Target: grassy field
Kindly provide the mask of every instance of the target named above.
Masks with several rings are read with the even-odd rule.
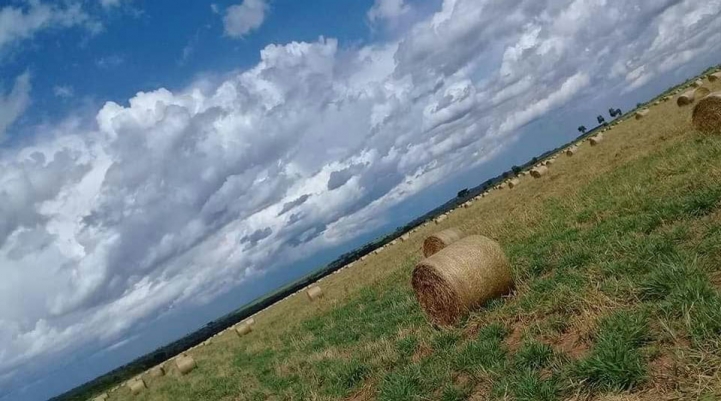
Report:
[[[574,157],[560,156],[547,176],[540,179],[522,177],[520,187],[496,191],[467,209],[459,209],[440,225],[422,228],[407,240],[321,281],[326,297],[313,303],[299,293],[257,314],[253,333],[240,338],[229,330],[209,345],[190,351],[199,368],[184,377],[172,369],[165,378],[146,378],[149,388],[133,397],[125,387],[111,394],[110,400],[416,400],[612,400],[721,399],[721,297],[718,288],[721,283],[721,137],[700,136],[690,128],[690,108],[679,109],[673,101],[654,106],[645,120],[628,119],[610,131],[600,145],[593,147],[584,142]],[[470,234],[483,234],[499,241],[512,262],[517,291],[473,314],[455,329],[435,329],[428,324],[410,289],[410,272],[420,257],[421,240],[432,231],[454,226]]]

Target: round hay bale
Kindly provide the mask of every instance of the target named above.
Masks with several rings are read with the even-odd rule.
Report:
[[[694,98],[695,100],[699,100],[710,94],[711,92],[708,88],[704,87],[698,87],[694,92]]]
[[[463,234],[459,229],[451,228],[433,234],[425,239],[422,248],[422,250],[424,257],[429,257],[453,243],[463,238]]]
[[[164,367],[160,365],[153,367],[149,372],[149,376],[153,378],[156,378],[164,376],[166,372],[165,371]]]
[[[699,79],[695,81],[691,84],[691,87],[696,88],[701,87],[703,85],[703,81],[700,79]]]
[[[138,379],[132,380],[127,384],[127,385],[130,390],[131,394],[136,395],[140,393],[142,391],[147,388],[147,387],[143,379],[139,378]]]
[[[510,292],[514,286],[509,263],[502,249],[498,243],[484,236],[475,235],[464,238],[419,263],[414,269],[411,283],[418,301],[431,321],[439,325],[453,325],[471,310],[479,307],[488,301]]]
[[[444,214],[434,219],[434,223],[437,224],[441,224],[439,223],[447,219],[447,216]]]
[[[647,114],[648,116],[649,111],[648,109],[644,109],[639,111],[635,114],[636,121],[637,120],[643,119]]]
[[[473,202],[470,201],[465,203],[461,206],[464,208],[469,208],[472,204]]]
[[[405,234],[400,237],[401,242],[404,242],[408,240],[410,236],[411,235],[407,233]]]
[[[197,367],[195,360],[190,356],[183,356],[176,359],[175,363],[178,370],[182,375],[184,375],[190,372]]]
[[[239,337],[241,337],[248,334],[253,331],[251,325],[246,322],[245,322],[235,326],[234,330]]]
[[[255,323],[255,321],[253,317],[249,317],[249,318],[245,320],[245,323],[249,325],[254,325]]]
[[[603,139],[603,135],[599,134],[588,139],[591,146],[595,146],[599,144]]]
[[[681,94],[677,99],[677,104],[680,108],[681,107],[691,104],[694,102],[695,94],[695,89],[691,89]]]
[[[104,401],[108,399],[109,397],[107,393],[103,393],[93,399],[95,401]]]
[[[322,289],[318,286],[311,286],[306,292],[307,296],[311,302],[321,298],[324,296]]]
[[[537,166],[530,171],[531,176],[534,178],[540,178],[546,174],[548,173],[548,167],[544,166]]]
[[[555,159],[551,158],[551,159],[546,160],[545,165],[548,166],[549,166],[555,163]]]
[[[712,133],[721,133],[721,92],[715,92],[700,100],[693,109],[692,116],[692,121],[694,128],[703,133],[709,134]]]
[[[567,156],[572,156],[576,153],[578,152],[578,147],[574,145],[574,146],[569,147],[565,152]]]
[[[720,79],[721,79],[721,72],[717,72],[715,73],[709,74],[708,78],[709,82],[714,82]]]
[[[515,179],[511,179],[508,184],[509,188],[513,189],[513,188],[517,187],[520,183],[520,180],[517,178],[513,178]]]

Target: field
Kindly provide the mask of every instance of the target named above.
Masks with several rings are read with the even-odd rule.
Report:
[[[422,228],[409,238],[321,281],[325,297],[311,304],[302,292],[286,299],[256,315],[252,333],[240,338],[230,330],[212,340],[212,344],[189,351],[199,367],[184,377],[172,368],[164,378],[145,378],[149,388],[132,397],[125,386],[110,395],[110,400],[447,400],[610,400],[721,399],[721,295],[717,289],[721,283],[721,136],[703,136],[690,129],[690,107],[680,108],[672,100],[652,107],[643,120],[629,118],[605,134],[604,142],[592,148],[586,141],[572,158],[561,154],[548,175],[538,179],[523,177],[518,188],[498,190],[466,209],[457,209],[443,223]],[[410,288],[410,272],[421,256],[420,246],[427,233],[454,226],[470,234],[483,234],[499,241],[513,265],[516,292],[477,311],[456,328],[438,329],[428,324]]]

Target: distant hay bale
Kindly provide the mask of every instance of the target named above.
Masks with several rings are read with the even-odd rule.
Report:
[[[697,103],[692,112],[692,122],[694,127],[699,131],[706,134],[715,133],[721,133],[721,92],[715,92],[703,98]]]
[[[408,233],[405,234],[400,237],[401,242],[404,242],[408,240],[410,236]]]
[[[575,145],[568,148],[567,148],[565,152],[567,156],[572,156],[576,153],[578,152],[578,146],[575,146]]]
[[[720,79],[721,79],[721,72],[717,72],[715,73],[709,74],[708,78],[709,82],[714,82]]]
[[[464,208],[468,208],[474,203],[471,201],[467,201],[469,202],[465,202],[462,206]]]
[[[691,84],[691,87],[696,88],[701,87],[703,85],[703,81],[700,79],[699,79],[695,81]]]
[[[254,325],[255,323],[255,321],[253,317],[249,317],[249,318],[245,320],[245,323],[249,325]]]
[[[321,298],[324,296],[322,289],[318,286],[311,286],[306,292],[306,294],[308,298],[311,302]]]
[[[444,213],[444,215],[438,216],[435,220],[434,218],[434,223],[437,224],[441,224],[439,223],[447,219],[447,217]]]
[[[161,377],[165,375],[165,370],[163,366],[159,365],[154,367],[149,371],[149,376],[153,378],[156,378]]]
[[[142,391],[147,388],[147,387],[143,379],[138,378],[138,379],[133,380],[129,381],[127,385],[130,390],[131,394],[136,395],[140,393]]]
[[[644,110],[639,110],[635,115],[636,120],[638,120],[642,119],[647,115],[649,114],[649,110],[647,109],[642,109]]]
[[[704,87],[700,87],[695,90],[694,94],[694,98],[695,100],[699,100],[709,95],[711,92],[708,88]]]
[[[498,189],[505,189],[506,185],[506,183],[505,182],[501,183],[498,187]]]
[[[509,263],[503,251],[498,243],[483,236],[476,235],[464,238],[418,263],[414,269],[411,283],[418,301],[431,321],[436,324],[445,326],[455,324],[470,311],[479,307],[490,300],[509,293],[514,286]]]
[[[107,393],[103,393],[93,399],[95,401],[104,401],[108,399],[109,397]]]
[[[195,360],[190,356],[183,356],[176,359],[175,363],[178,370],[182,375],[184,375],[190,372],[197,367]]]
[[[517,178],[513,178],[515,179],[511,179],[508,184],[508,187],[512,189],[516,187],[520,184],[520,180]]]
[[[530,171],[531,176],[534,178],[540,178],[548,173],[548,167],[544,166],[537,166]]]
[[[688,105],[693,103],[695,98],[695,89],[691,89],[681,94],[677,99],[677,105],[680,107]]]
[[[551,165],[555,163],[555,159],[551,158],[547,160],[546,161],[545,163],[546,165],[547,166]]]
[[[599,143],[603,141],[603,135],[599,134],[588,139],[591,146],[595,146],[599,144]]]
[[[660,105],[660,100],[659,102],[658,100],[654,102],[653,105],[657,106]]]
[[[236,325],[234,329],[237,335],[240,337],[244,336],[252,332],[252,326],[246,322],[245,322],[237,325]]]
[[[463,234],[459,229],[451,228],[433,234],[426,238],[423,243],[422,250],[424,257],[429,257],[453,243],[463,238]]]

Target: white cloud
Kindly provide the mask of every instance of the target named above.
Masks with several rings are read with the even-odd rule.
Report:
[[[234,38],[240,38],[257,29],[261,26],[265,19],[268,11],[268,6],[265,0],[243,0],[241,4],[237,5],[233,5],[227,8],[223,19],[225,34]]]
[[[631,8],[621,0],[508,1],[446,0],[440,11],[410,28],[398,41],[344,50],[334,39],[266,46],[254,68],[231,74],[216,84],[200,82],[174,92],[162,88],[140,93],[122,104],[107,102],[90,124],[78,115],[51,126],[40,126],[35,144],[0,151],[0,355],[0,379],[14,386],[25,378],[43,373],[43,366],[90,347],[94,350],[117,343],[133,329],[168,312],[209,300],[272,269],[289,268],[296,261],[372,230],[385,222],[391,208],[432,185],[499,156],[526,125],[571,104],[582,103],[649,75],[697,63],[702,66],[721,50],[719,0],[641,1]]]
[[[368,19],[372,22],[379,20],[393,20],[410,11],[411,7],[403,0],[375,0],[374,4],[367,14]]]
[[[70,98],[74,96],[74,90],[72,86],[66,85],[57,85],[53,87],[53,92],[56,97],[65,98]]]
[[[0,141],[1,143],[7,129],[21,116],[30,104],[30,92],[31,88],[30,79],[30,74],[27,72],[17,77],[11,91],[4,96],[0,91]]]
[[[101,57],[95,61],[96,66],[103,69],[108,69],[117,67],[124,63],[125,61],[124,57],[116,54]]]
[[[80,3],[67,3],[64,7],[45,3],[37,1],[29,1],[25,7],[7,6],[0,8],[0,54],[20,41],[30,39],[40,32],[55,28],[67,28],[75,26],[82,26],[96,34],[103,26],[82,10]]]

